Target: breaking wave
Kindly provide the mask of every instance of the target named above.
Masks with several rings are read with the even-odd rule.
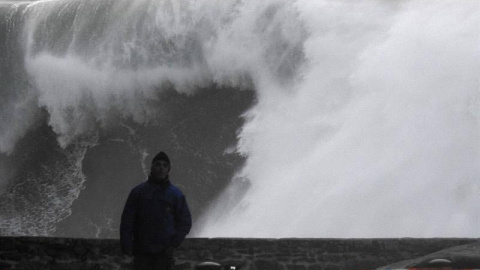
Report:
[[[133,184],[99,172],[92,164],[107,164],[103,171],[120,170],[123,154],[133,161],[131,178],[142,177],[147,166],[146,157],[158,150],[158,144],[185,158],[178,161],[194,168],[188,175],[189,181],[179,183],[191,199],[197,221],[194,236],[288,237],[384,237],[479,236],[480,209],[478,204],[480,167],[478,74],[480,70],[478,45],[479,7],[475,1],[313,1],[127,0],[53,0],[48,1],[0,3],[1,37],[5,42],[0,45],[1,75],[0,157],[1,179],[0,234],[53,235],[65,220],[74,216],[74,202],[81,206],[79,196],[106,189],[113,194],[114,178],[128,190]],[[112,196],[112,205],[93,199],[81,212],[103,203],[102,224],[94,223],[93,233],[79,236],[102,236],[101,228],[105,227],[109,238],[114,236],[125,194],[119,191]]]

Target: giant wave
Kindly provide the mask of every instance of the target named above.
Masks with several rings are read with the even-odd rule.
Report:
[[[52,235],[86,237],[116,237],[119,217],[129,188],[145,178],[150,157],[162,148],[173,157],[172,179],[182,188],[189,199],[195,218],[194,236],[271,237],[478,237],[480,156],[478,75],[480,70],[478,41],[479,5],[473,1],[348,1],[334,0],[304,1],[270,0],[266,1],[76,0],[47,0],[34,2],[10,1],[0,3],[1,116],[0,121],[0,234],[5,235]]]

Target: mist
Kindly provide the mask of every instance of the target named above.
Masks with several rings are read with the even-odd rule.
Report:
[[[194,215],[193,237],[479,237],[480,207],[479,49],[480,6],[474,0],[406,1],[277,0],[249,1],[54,0],[29,2],[15,1],[0,2],[1,45],[0,120],[0,235],[53,235],[83,237],[116,237],[121,208],[130,188],[145,178],[150,156],[162,149],[172,156],[174,178],[187,196]]]
[[[473,1],[362,1],[299,1],[294,4],[309,33],[303,47],[307,61],[299,82],[286,89],[273,84],[260,88],[259,103],[246,114],[248,121],[241,131],[238,150],[247,157],[247,165],[206,217],[201,236],[279,237],[478,237],[480,216],[478,178],[480,174],[479,111],[478,4]],[[249,185],[242,197],[236,196],[242,181],[248,181]]]

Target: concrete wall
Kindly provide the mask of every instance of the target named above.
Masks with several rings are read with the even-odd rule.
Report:
[[[186,240],[176,252],[177,261],[175,270],[183,270],[192,269],[196,264],[206,261],[212,261],[234,266],[238,269],[247,270],[337,270],[372,269],[399,261],[425,255],[449,247],[478,241],[478,239],[326,239],[241,239],[219,238],[210,239],[200,238],[191,238]],[[9,269],[28,269],[36,270],[49,269],[53,270],[118,269],[131,269],[132,257],[120,255],[119,241],[115,239],[75,239],[31,237],[0,237],[0,265],[9,263]]]

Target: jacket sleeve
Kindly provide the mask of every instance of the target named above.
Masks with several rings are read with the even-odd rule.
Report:
[[[131,255],[133,250],[133,234],[135,225],[135,221],[137,205],[135,192],[132,190],[129,195],[123,210],[120,227],[120,238],[122,253],[124,254]]]
[[[182,194],[180,197],[175,209],[175,224],[176,234],[172,240],[171,245],[176,248],[182,243],[186,236],[190,231],[192,224],[191,214],[190,212],[184,195]]]

